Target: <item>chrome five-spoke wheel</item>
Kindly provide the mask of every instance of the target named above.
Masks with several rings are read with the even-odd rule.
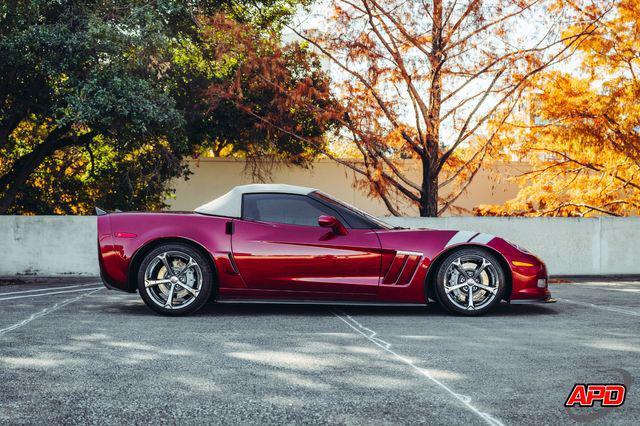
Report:
[[[443,261],[439,268],[436,285],[440,302],[444,307],[457,313],[468,315],[477,315],[485,312],[502,298],[505,286],[505,280],[501,265],[492,253],[478,248],[463,248],[452,253]]]
[[[211,285],[211,271],[208,263],[199,253],[188,246],[172,244],[160,247],[147,255],[142,263],[139,274],[138,286],[141,296],[147,305],[158,312],[172,315],[191,312],[200,307],[209,297]]]
[[[146,269],[144,283],[146,292],[155,303],[167,309],[182,308],[187,306],[195,301],[202,286],[202,273],[199,266],[192,257],[185,253],[177,251],[167,251],[156,256],[149,264]]]

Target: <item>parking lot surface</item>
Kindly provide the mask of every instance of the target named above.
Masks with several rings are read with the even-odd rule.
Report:
[[[120,424],[124,423],[317,424],[476,424],[569,423],[589,420],[597,424],[640,424],[640,282],[591,280],[550,285],[557,303],[540,305],[501,305],[489,315],[476,318],[450,316],[437,307],[368,307],[228,304],[210,304],[191,317],[164,318],[147,309],[137,295],[105,290],[96,279],[39,281],[0,286],[0,423],[13,424]],[[605,411],[598,407],[568,410],[563,404],[575,383],[623,383],[628,385],[625,405]]]

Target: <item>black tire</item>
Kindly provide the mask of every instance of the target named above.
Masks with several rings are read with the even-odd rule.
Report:
[[[496,255],[485,249],[474,247],[463,247],[450,253],[440,264],[433,284],[438,302],[448,311],[459,315],[470,316],[478,316],[486,313],[502,300],[507,287],[506,275],[502,265]],[[471,269],[472,265],[476,268],[481,266],[479,276],[475,276],[477,269]],[[472,296],[468,298],[470,290]]]
[[[213,292],[214,274],[211,264],[200,252],[187,244],[175,243],[162,245],[149,252],[142,261],[137,274],[137,283],[140,296],[149,308],[162,315],[173,316],[187,315],[200,309],[210,298]],[[150,282],[154,279],[158,281],[170,281],[167,275],[175,276],[177,281],[147,287],[145,283],[148,277]],[[162,260],[165,256],[172,271],[167,273],[167,264]],[[183,299],[183,306],[173,301],[177,299]],[[194,264],[189,268],[183,268],[192,260]],[[173,295],[169,304],[169,295]],[[179,271],[185,271],[179,276]],[[178,297],[181,293],[185,296]],[[158,274],[162,276],[152,276]],[[174,289],[172,293],[170,288]]]

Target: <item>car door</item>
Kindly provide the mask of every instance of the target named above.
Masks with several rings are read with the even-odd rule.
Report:
[[[350,229],[348,223],[332,208],[304,195],[274,193],[268,194],[247,194],[243,195],[242,220],[235,220],[232,238],[232,250],[237,267],[248,288],[256,290],[317,293],[319,297],[333,297],[337,294],[348,295],[375,295],[380,277],[381,256],[379,239],[374,231],[369,229]],[[320,215],[329,215],[338,218],[347,229],[346,235],[339,235],[330,228],[320,227],[317,220]]]

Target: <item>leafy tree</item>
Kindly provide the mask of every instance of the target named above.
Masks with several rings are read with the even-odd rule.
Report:
[[[305,31],[294,28],[298,35],[314,46],[332,65],[335,77],[334,92],[341,108],[335,114],[341,125],[334,138],[335,144],[350,144],[358,150],[359,158],[353,161],[341,159],[327,150],[326,154],[355,171],[362,178],[360,184],[373,195],[381,197],[392,214],[400,214],[396,198],[418,209],[421,216],[436,216],[451,208],[489,155],[494,153],[496,136],[517,105],[531,78],[549,66],[565,59],[595,26],[601,10],[571,10],[558,0],[483,1],[434,0],[421,2],[366,0],[331,0],[333,16],[318,30]],[[412,178],[405,166],[404,159],[415,159],[419,165],[418,179]],[[584,23],[573,32],[559,33],[559,23],[568,21]]]
[[[254,160],[254,174],[261,175],[260,166],[267,157],[277,161],[285,160],[296,165],[306,165],[324,146],[324,134],[335,125],[335,102],[330,95],[330,83],[317,57],[306,47],[295,43],[283,46],[276,37],[266,37],[248,25],[241,25],[223,16],[216,16],[207,28],[211,30],[205,34],[205,41],[226,52],[225,61],[233,63],[224,79],[212,82],[208,87],[206,99],[208,107],[217,110],[216,121],[211,127],[209,147],[216,153],[232,150],[239,152],[250,161]],[[246,122],[256,122],[256,126],[246,127]],[[237,137],[224,137],[234,133]]]
[[[266,0],[259,2],[208,1],[190,2],[173,1],[103,0],[24,1],[12,0],[0,4],[0,114],[0,213],[88,213],[95,202],[114,208],[159,208],[169,189],[167,179],[187,175],[182,159],[212,144],[228,144],[227,152],[241,153],[265,135],[260,121],[247,119],[241,109],[228,104],[212,105],[202,100],[205,90],[213,84],[222,86],[235,84],[232,77],[245,60],[229,51],[229,44],[208,36],[224,20],[252,30],[255,35],[253,42],[259,45],[269,36],[279,38],[278,31],[298,2],[288,0]],[[286,158],[293,145],[292,157],[297,161],[301,153],[290,137],[271,140],[269,151]],[[308,122],[300,131],[311,138],[318,131]],[[254,99],[268,107],[273,101],[265,94]],[[296,120],[292,111],[280,109],[283,119]],[[304,72],[294,77],[306,78]]]
[[[530,162],[532,169],[520,177],[522,187],[516,198],[501,206],[482,206],[477,209],[477,214],[494,215],[574,216],[606,215],[621,216],[640,213],[640,79],[640,2],[636,0],[621,0],[614,11],[602,23],[597,30],[579,45],[579,71],[572,73],[556,70],[539,75],[534,84],[538,89],[529,99],[532,120],[523,120],[510,123],[501,137],[504,144],[510,146],[521,158]],[[574,32],[576,28],[570,27],[566,32]]]

